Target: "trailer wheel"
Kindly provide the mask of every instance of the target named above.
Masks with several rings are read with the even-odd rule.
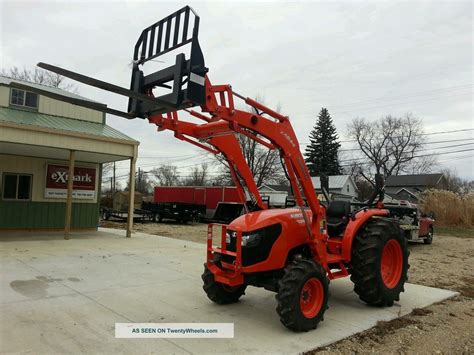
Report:
[[[215,303],[223,305],[227,304],[237,303],[240,297],[245,294],[245,290],[247,285],[243,285],[232,287],[215,281],[213,273],[209,270],[206,264],[204,264],[204,272],[202,275],[203,284],[203,288],[206,293],[208,298]]]
[[[432,244],[433,240],[434,232],[433,226],[431,226],[430,225],[428,234],[425,236],[424,240],[424,244]]]
[[[303,259],[292,262],[285,270],[285,272],[279,283],[279,289],[276,296],[277,302],[277,312],[283,325],[291,330],[299,332],[311,330],[316,328],[319,322],[323,320],[324,313],[328,307],[328,281],[325,270],[318,264],[311,260]]]
[[[160,222],[161,224],[162,220],[162,217],[160,213],[156,213],[154,216],[154,222]]]
[[[371,305],[380,306],[392,306],[394,302],[399,300],[400,293],[404,291],[404,285],[407,279],[407,272],[409,267],[408,260],[409,252],[407,249],[407,242],[398,224],[392,220],[381,218],[376,218],[368,221],[360,230],[354,240],[352,250],[352,262],[351,260],[352,272],[351,279],[354,284],[354,291],[358,294],[360,299]]]
[[[105,220],[109,220],[110,218],[110,214],[107,210],[103,210],[102,215],[102,219]]]

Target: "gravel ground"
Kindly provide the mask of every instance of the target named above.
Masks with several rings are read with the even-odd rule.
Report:
[[[474,273],[474,235],[463,237],[447,235],[436,235],[432,245],[410,244],[410,259],[409,282],[429,286],[459,291],[460,295],[454,298],[423,309],[417,309],[407,316],[388,322],[380,322],[376,327],[326,347],[313,350],[307,354],[388,353],[432,353],[443,354],[462,353],[467,354],[474,353]],[[184,224],[166,223],[134,224],[135,230],[145,233],[204,243],[206,240],[207,224]],[[103,222],[103,227],[118,228],[125,228],[125,223]]]

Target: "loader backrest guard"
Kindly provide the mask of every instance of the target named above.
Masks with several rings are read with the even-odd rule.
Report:
[[[157,97],[165,104],[155,105],[132,98],[129,99],[128,112],[144,119],[148,114],[161,114],[203,104],[205,100],[205,75],[208,70],[205,66],[204,57],[198,41],[199,23],[199,17],[192,8],[186,6],[181,9],[150,26],[144,29],[138,39],[134,48],[132,72],[130,90],[142,94],[151,95],[153,88],[157,87],[169,89],[169,93]],[[175,64],[147,75],[140,69],[145,63],[186,45],[191,43],[191,49],[187,60],[184,53],[177,53]],[[193,22],[193,29],[189,27]]]

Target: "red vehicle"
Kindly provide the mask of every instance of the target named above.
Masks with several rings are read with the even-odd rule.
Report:
[[[411,236],[407,236],[410,241],[422,241],[426,244],[432,244],[434,235],[434,224],[435,220],[433,216],[422,215],[418,220],[418,233],[414,235],[418,238],[414,238],[413,233]]]
[[[124,112],[100,106],[96,108],[128,119],[141,118],[146,119],[160,130],[172,130],[176,137],[215,154],[220,154],[227,162],[241,201],[245,206],[247,212],[227,225],[209,225],[207,237],[207,258],[202,277],[206,294],[214,303],[223,304],[237,302],[248,286],[262,287],[276,293],[277,309],[281,322],[288,328],[295,331],[306,331],[317,327],[328,307],[329,280],[350,276],[354,284],[354,290],[364,302],[377,306],[390,306],[397,301],[407,279],[408,261],[407,241],[402,235],[398,221],[390,217],[390,211],[384,208],[380,196],[371,198],[367,205],[353,212],[346,201],[333,201],[324,207],[318,200],[296,136],[289,118],[252,99],[236,93],[230,85],[213,85],[210,80],[198,39],[200,19],[190,7],[185,7],[143,30],[135,46],[130,90],[43,63],[38,66],[78,81],[129,97],[128,111]],[[270,149],[278,151],[295,196],[297,207],[276,210],[266,209],[237,138],[237,134],[244,135]],[[149,61],[187,44],[191,45],[188,59],[183,52],[176,55],[175,64],[145,76],[141,68]],[[255,109],[256,113],[239,110],[234,100],[241,100]],[[178,114],[184,111],[201,121],[184,120]],[[93,104],[67,98],[69,102],[84,106]],[[246,204],[246,191],[252,200]]]
[[[426,244],[432,244],[434,235],[434,226],[435,220],[433,214],[427,215],[420,212],[416,204],[411,203],[407,201],[400,201],[396,203],[386,203],[385,207],[391,212],[392,216],[396,217],[398,220],[405,236],[408,241],[413,242],[423,242]]]
[[[169,202],[174,203],[186,203],[206,206],[206,213],[209,217],[214,215],[215,210],[220,202],[241,202],[237,188],[232,186],[158,186],[154,188],[154,203],[165,203]]]

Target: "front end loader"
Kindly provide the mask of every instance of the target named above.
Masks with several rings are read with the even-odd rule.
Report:
[[[316,328],[328,306],[329,280],[350,276],[354,284],[354,290],[364,302],[376,306],[390,306],[397,301],[407,279],[408,261],[407,243],[396,220],[392,219],[380,199],[375,204],[373,199],[355,211],[344,201],[331,201],[325,206],[319,202],[289,117],[281,114],[252,99],[239,94],[229,85],[212,85],[198,39],[200,19],[194,10],[187,6],[144,29],[134,47],[133,64],[130,88],[124,88],[44,63],[38,63],[40,67],[92,86],[128,97],[128,110],[124,112],[93,103],[72,98],[61,98],[71,103],[95,109],[129,119],[146,119],[160,131],[167,130],[174,132],[175,137],[203,149],[212,154],[221,155],[228,166],[246,212],[227,225],[209,224],[207,236],[207,255],[202,277],[204,290],[210,300],[221,305],[237,302],[248,286],[262,287],[276,293],[277,311],[284,326],[295,331],[306,331]],[[271,150],[277,150],[295,197],[296,207],[281,209],[268,209],[262,200],[238,140],[238,135],[244,135]],[[173,64],[145,76],[143,68],[157,58],[180,49]],[[237,99],[254,108],[252,113],[237,108]],[[45,97],[55,95],[47,91],[34,89]],[[195,120],[182,120],[180,114],[185,114]],[[183,53],[186,46],[190,54]]]

